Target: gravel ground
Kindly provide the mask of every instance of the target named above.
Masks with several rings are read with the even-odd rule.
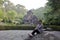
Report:
[[[3,30],[5,31],[0,31],[0,40],[24,40],[28,38],[29,38],[28,33],[31,33],[33,31],[31,30]],[[43,39],[50,40],[56,40],[54,39],[59,40],[60,40],[59,37],[60,39],[60,32],[58,31],[52,31],[48,32],[50,31],[45,31],[45,34],[40,34],[42,35],[38,34],[38,35],[31,38],[31,40],[45,40]],[[47,39],[47,37],[48,37],[48,38]]]

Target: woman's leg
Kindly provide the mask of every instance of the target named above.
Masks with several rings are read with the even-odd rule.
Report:
[[[41,34],[40,33],[37,29],[36,32],[37,34]]]
[[[30,34],[34,35],[37,30],[32,30],[34,31]]]
[[[40,32],[38,30],[34,30],[32,33],[32,35],[35,35],[35,33],[39,34]]]

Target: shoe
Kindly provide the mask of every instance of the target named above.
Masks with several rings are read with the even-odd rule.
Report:
[[[31,34],[27,34],[32,37],[34,35]]]

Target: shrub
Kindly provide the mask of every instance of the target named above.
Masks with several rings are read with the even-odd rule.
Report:
[[[0,26],[0,30],[4,30],[6,28],[4,26]]]
[[[36,27],[33,25],[28,25],[24,24],[26,25],[16,25],[12,26],[12,25],[0,26],[0,30],[32,30]],[[1,29],[1,27],[2,27],[2,28]]]
[[[56,25],[50,25],[49,27],[56,31],[60,31],[60,26]]]

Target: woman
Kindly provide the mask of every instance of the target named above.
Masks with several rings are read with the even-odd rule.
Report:
[[[43,32],[43,27],[42,20],[39,20],[36,26],[36,27],[30,35],[33,36],[36,34],[34,33],[39,34]]]

